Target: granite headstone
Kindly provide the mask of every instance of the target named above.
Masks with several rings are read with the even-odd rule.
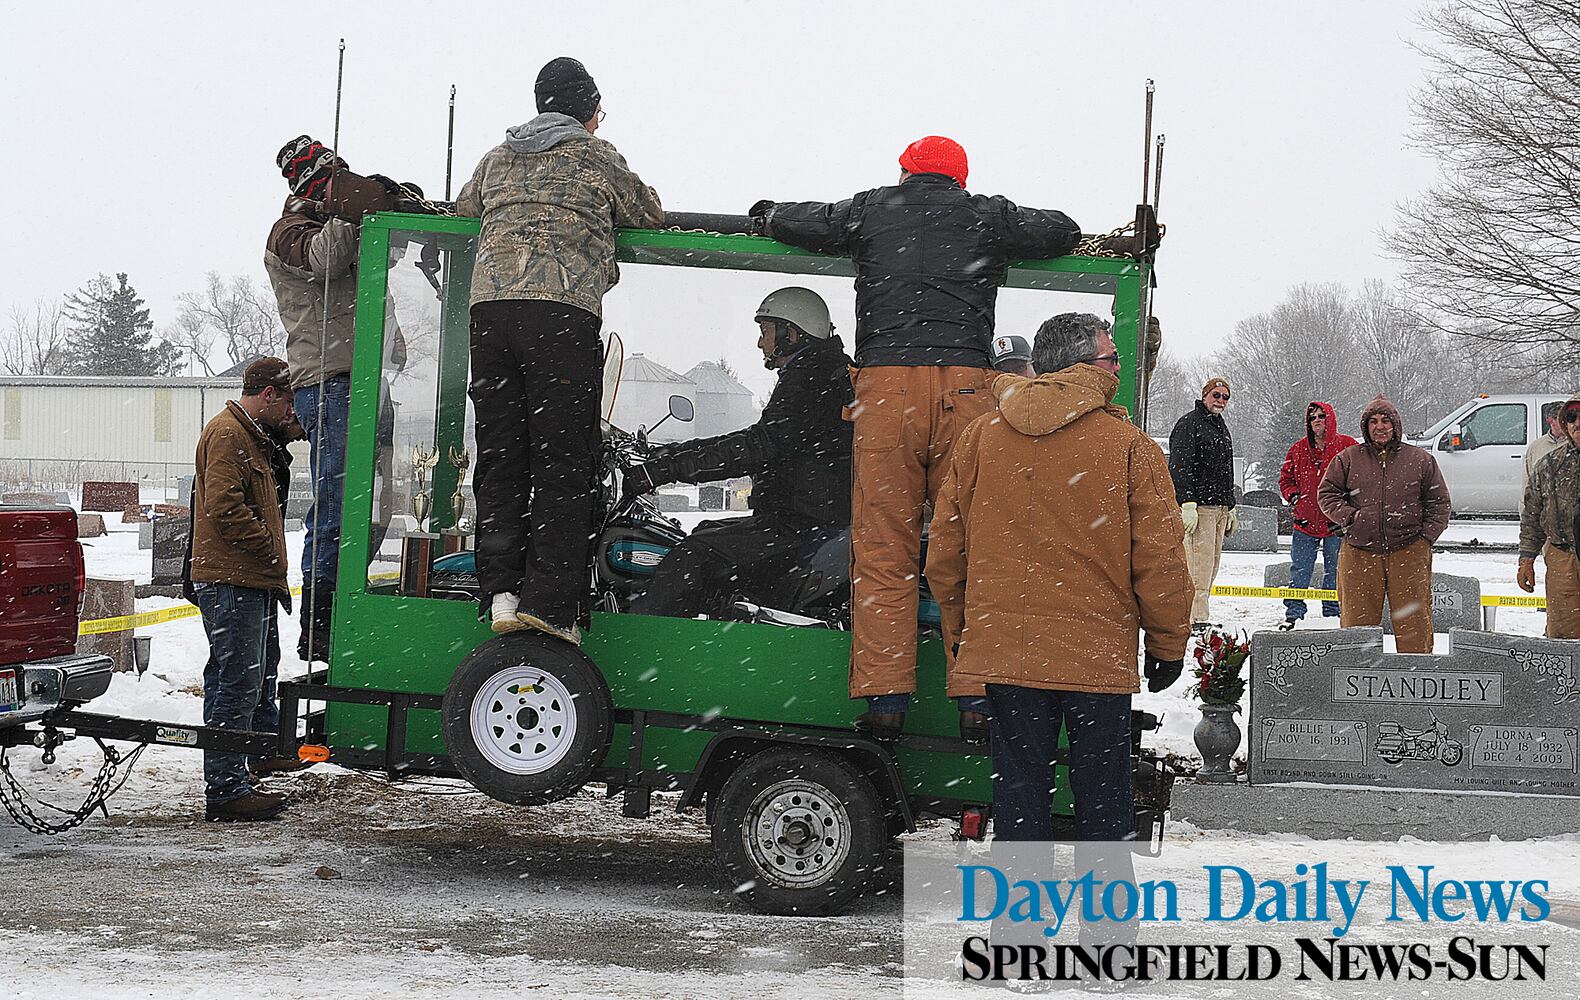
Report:
[[[135,582],[130,579],[112,579],[88,577],[86,581],[81,616],[83,622],[132,615],[135,611]],[[130,628],[116,631],[79,636],[76,649],[77,654],[101,654],[110,657],[117,672],[134,670],[133,645],[133,632]]]
[[[1252,784],[1314,783],[1457,791],[1493,791],[1580,795],[1580,688],[1576,675],[1580,641],[1553,640],[1462,630],[1450,632],[1450,655],[1384,653],[1380,628],[1353,628],[1321,633],[1257,633],[1253,640],[1248,746]]]
[[[78,525],[78,539],[102,537],[106,535],[106,528],[102,514],[96,513],[79,513],[77,517]]]
[[[708,511],[719,511],[725,509],[725,488],[718,485],[704,485],[699,487],[699,494],[698,509]]]
[[[138,485],[134,482],[86,481],[82,483],[81,510],[86,511],[111,512],[123,512],[129,507],[136,505],[140,502]]]
[[[188,520],[177,517],[166,517],[153,521],[153,566],[152,583],[159,586],[180,585],[190,529]]]
[[[1237,526],[1234,532],[1225,536],[1224,551],[1243,552],[1274,552],[1278,551],[1277,510],[1269,508],[1241,505],[1236,507]]]

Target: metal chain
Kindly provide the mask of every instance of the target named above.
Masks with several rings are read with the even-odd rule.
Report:
[[[52,823],[40,817],[28,803],[29,796],[12,774],[6,748],[0,748],[0,803],[18,825],[36,834],[54,835],[64,833],[84,823],[95,810],[102,808],[106,800],[124,784],[147,744],[140,744],[125,756],[111,746],[97,740],[104,755],[104,761],[83,803],[72,811],[38,800],[40,805],[66,815],[67,819],[60,823]],[[119,783],[115,781],[116,774],[123,763],[127,769]]]
[[[1135,224],[1133,220],[1116,228],[1105,234],[1085,236],[1071,252],[1072,255],[1102,258],[1119,258],[1127,256],[1102,246],[1105,242],[1134,232]]]

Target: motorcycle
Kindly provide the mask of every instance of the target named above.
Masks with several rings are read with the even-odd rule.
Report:
[[[1449,767],[1457,765],[1463,757],[1464,750],[1462,742],[1448,738],[1448,729],[1430,709],[1431,726],[1423,729],[1409,729],[1394,721],[1380,722],[1374,750],[1378,757],[1390,764],[1396,764],[1404,760],[1430,761],[1434,759]]]

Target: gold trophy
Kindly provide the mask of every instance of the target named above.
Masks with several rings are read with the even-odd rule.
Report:
[[[412,464],[416,485],[412,498],[413,512],[417,520],[419,533],[424,530],[424,523],[432,511],[433,499],[427,488],[426,477],[438,464],[439,454],[436,447],[432,452],[424,452],[420,446],[414,446]]]
[[[466,507],[466,499],[463,489],[466,472],[471,462],[470,451],[464,448],[458,452],[451,446],[448,455],[449,463],[458,471],[455,490],[451,497],[451,527],[443,530],[443,549],[446,554],[467,549],[467,537],[471,533],[462,525]]]
[[[402,552],[400,593],[410,596],[427,596],[430,572],[438,547],[438,536],[423,530],[424,523],[432,511],[433,499],[427,487],[427,476],[437,465],[440,456],[436,446],[432,452],[424,452],[420,445],[413,448],[412,469],[416,481],[412,499],[412,509],[417,521],[418,531],[407,533],[402,540]]]

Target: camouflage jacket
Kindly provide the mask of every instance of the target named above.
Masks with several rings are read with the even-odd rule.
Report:
[[[1574,551],[1577,541],[1575,537],[1577,509],[1580,504],[1580,450],[1571,443],[1567,443],[1545,456],[1536,466],[1525,491],[1521,513],[1519,550],[1521,558],[1533,558],[1540,553],[1546,542]]]
[[[457,214],[481,218],[481,233],[471,288],[471,303],[507,299],[548,300],[567,304],[601,316],[601,298],[618,280],[614,227],[652,227],[661,224],[664,213],[657,193],[632,172],[613,145],[592,135],[567,115],[548,113],[507,131],[507,140],[486,154],[458,197]]]

